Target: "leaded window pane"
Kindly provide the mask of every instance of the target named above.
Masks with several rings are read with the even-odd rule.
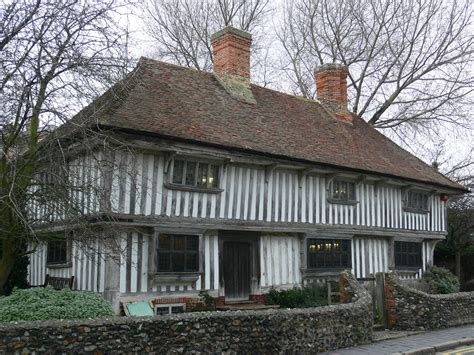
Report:
[[[210,168],[210,170],[208,182],[208,187],[218,187],[219,171],[219,166],[217,165],[211,165]]]
[[[333,198],[337,200],[341,199],[340,198],[340,185],[339,181],[334,181],[333,184]]]
[[[198,238],[188,238],[187,240],[187,244],[186,249],[190,251],[196,251],[198,250],[199,242]]]
[[[422,266],[421,243],[413,242],[408,242],[396,241],[394,250],[395,256],[395,266],[401,268],[405,267],[412,268],[417,268]]]
[[[47,264],[63,264],[68,262],[67,257],[67,239],[59,239],[48,241],[47,248]]]
[[[195,162],[190,162],[188,161],[186,165],[186,177],[185,184],[191,186],[195,186],[196,184],[196,173],[197,163]]]
[[[199,163],[198,174],[198,180],[197,182],[199,187],[206,187],[208,183],[208,173],[209,165],[204,163]]]
[[[194,254],[188,253],[186,255],[186,268],[190,270],[197,270],[198,268],[198,257],[197,253],[192,253]]]
[[[182,272],[199,271],[199,237],[195,235],[176,235],[160,234],[158,241],[158,249],[157,256],[158,260],[157,265],[158,272]]]
[[[159,234],[159,246],[160,250],[171,250],[171,242],[172,240],[170,236],[168,235]]]
[[[353,183],[349,183],[349,200],[355,201],[356,200],[355,193],[355,184]]]
[[[350,251],[350,240],[318,239],[308,239],[308,268],[343,268],[351,266]]]
[[[182,185],[194,187],[214,188],[218,187],[219,171],[219,165],[211,164],[203,162],[191,161],[176,159],[173,164],[173,170],[171,180],[172,183]]]
[[[419,210],[427,211],[428,209],[428,196],[426,193],[413,191],[409,191],[405,200],[405,207],[406,207]]]
[[[174,236],[174,251],[180,251],[185,250],[185,244],[186,236],[182,235],[178,235]]]
[[[185,253],[173,253],[172,264],[172,271],[180,272],[185,271]]]
[[[185,162],[182,160],[176,160],[174,161],[173,172],[173,178],[172,182],[177,184],[181,184],[183,183],[184,167]]]
[[[158,255],[158,270],[161,271],[171,271],[171,253],[161,252],[159,252]]]
[[[332,199],[342,201],[355,201],[355,184],[351,182],[344,181],[338,180],[334,180],[332,183]]]

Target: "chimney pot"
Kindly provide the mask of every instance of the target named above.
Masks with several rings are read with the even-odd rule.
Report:
[[[318,67],[315,71],[315,77],[317,92],[317,97],[322,103],[327,105],[332,110],[333,110],[337,118],[343,121],[352,122],[352,117],[347,108],[347,77],[348,71],[347,67],[341,64],[333,63],[329,64],[324,64]]]
[[[250,49],[252,38],[250,33],[229,26],[211,35],[211,42],[213,49],[214,71],[218,76],[228,75],[240,77],[248,81],[250,80]]]

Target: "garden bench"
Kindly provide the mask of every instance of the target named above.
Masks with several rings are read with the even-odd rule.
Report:
[[[74,283],[74,276],[68,277],[70,278],[57,277],[53,277],[48,274],[46,274],[45,282],[43,286],[44,287],[48,286],[52,286],[54,289],[58,290],[66,288],[70,288],[72,290]]]

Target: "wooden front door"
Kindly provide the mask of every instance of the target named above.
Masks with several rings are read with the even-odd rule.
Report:
[[[250,295],[251,277],[250,258],[251,258],[249,242],[226,241],[223,248],[224,279],[225,297],[226,301],[248,300]]]

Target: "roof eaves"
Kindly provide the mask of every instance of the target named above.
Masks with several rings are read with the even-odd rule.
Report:
[[[363,174],[367,174],[412,182],[434,186],[461,193],[469,193],[470,190],[459,184],[448,179],[450,181],[454,184],[458,185],[459,187],[450,186],[450,185],[417,179],[386,173],[369,170],[361,169],[312,160],[285,155],[267,152],[246,148],[225,145],[214,143],[200,141],[192,139],[156,133],[157,132],[141,131],[133,129],[98,124],[97,128],[104,131],[111,130],[119,131],[124,133],[133,134],[138,134],[178,142],[195,144],[207,147],[226,149],[232,151],[246,153],[268,157],[269,158],[287,160],[307,164],[315,164],[319,166],[348,171]],[[441,175],[447,179],[442,173]]]

